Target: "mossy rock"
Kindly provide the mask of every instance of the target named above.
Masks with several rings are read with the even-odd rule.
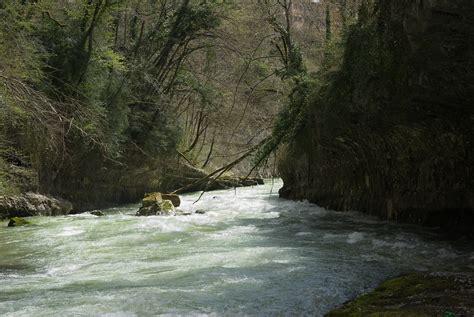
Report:
[[[160,203],[155,202],[155,203],[148,206],[143,206],[137,211],[136,216],[145,216],[166,215],[174,215],[176,214],[176,210],[173,204],[170,200],[164,200]]]
[[[372,292],[361,296],[341,307],[328,313],[326,316],[331,317],[374,317],[378,316],[395,317],[404,317],[447,316],[464,305],[463,302],[459,302],[458,292],[460,291],[460,286],[456,284],[455,279],[442,276],[415,273],[386,281]]]
[[[151,193],[145,194],[145,196],[142,200],[142,206],[145,207],[149,207],[157,203],[159,204],[160,203],[163,201],[162,194],[158,192],[154,192],[156,193]]]
[[[18,217],[14,217],[12,218],[11,218],[8,224],[8,227],[12,227],[21,226],[29,225],[32,223],[22,218]]]
[[[160,214],[165,215],[173,214],[175,212],[175,208],[171,200],[163,200],[161,204],[160,205]]]

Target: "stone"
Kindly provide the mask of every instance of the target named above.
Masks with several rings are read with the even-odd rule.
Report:
[[[167,215],[174,215],[176,214],[176,210],[173,204],[170,200],[163,200],[159,203],[155,201],[155,203],[151,204],[147,202],[147,205],[142,206],[136,213],[136,216],[146,216]]]
[[[199,209],[194,212],[197,214],[205,214],[206,212],[206,211],[202,209]]]
[[[141,208],[136,212],[136,216],[153,216],[157,215],[157,211],[158,213],[160,209],[158,204],[153,205],[144,207],[146,206],[139,207]]]
[[[170,200],[174,206],[175,207],[179,207],[181,203],[180,197],[178,195],[174,194],[162,194],[162,199],[165,200]]]
[[[7,218],[37,216],[56,216],[69,214],[73,208],[72,204],[68,201],[63,199],[53,197],[31,192],[13,196],[0,196],[0,217]]]
[[[100,217],[105,216],[105,214],[100,210],[94,210],[90,212],[90,214]]]
[[[189,211],[187,211],[180,209],[176,209],[176,215],[185,216],[186,216],[193,214]]]
[[[8,228],[9,227],[23,226],[31,224],[30,222],[22,218],[18,217],[15,217],[11,218],[8,224]]]
[[[158,192],[153,192],[155,193],[151,193],[145,194],[145,196],[142,200],[142,207],[148,207],[153,205],[157,203],[159,204],[160,203],[163,201],[162,194]]]
[[[160,213],[166,215],[172,214],[175,212],[175,208],[171,200],[163,200],[161,204],[160,205]]]

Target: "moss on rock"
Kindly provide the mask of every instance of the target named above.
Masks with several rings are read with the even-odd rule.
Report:
[[[345,305],[327,314],[328,317],[351,316],[349,317],[383,316],[392,317],[401,316],[415,317],[432,316],[445,316],[472,315],[474,312],[474,305],[471,300],[474,293],[473,282],[474,274],[468,273],[460,274],[427,274],[415,273],[389,280],[385,282],[373,291],[359,297]]]
[[[10,219],[8,223],[8,227],[13,227],[29,225],[32,223],[22,218],[18,217],[14,217]]]

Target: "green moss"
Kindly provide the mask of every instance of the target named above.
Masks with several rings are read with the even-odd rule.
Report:
[[[161,211],[162,213],[166,214],[170,214],[174,212],[175,210],[175,208],[173,204],[170,200],[163,200],[161,204],[160,203]]]
[[[12,218],[11,218],[8,224],[8,227],[12,227],[21,226],[29,225],[32,224],[28,221],[22,218],[18,217],[14,217]]]
[[[346,316],[358,317],[367,316],[388,316],[392,317],[399,316],[433,316],[433,311],[424,305],[424,299],[429,298],[428,294],[436,293],[442,291],[455,288],[455,284],[447,279],[439,277],[428,276],[421,274],[412,274],[386,281],[372,292],[361,296],[348,304],[329,313],[327,316],[331,317]]]

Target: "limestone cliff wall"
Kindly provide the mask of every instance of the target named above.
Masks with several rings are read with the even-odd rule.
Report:
[[[310,113],[306,124],[293,143],[289,145],[279,166],[285,185],[280,193],[284,198],[306,199],[332,209],[345,210],[359,210],[389,219],[429,225],[441,225],[455,232],[474,232],[474,203],[473,154],[474,130],[474,0],[399,0],[395,1],[379,0],[361,10],[359,23],[353,28],[348,36],[343,66],[315,95],[310,105]]]

